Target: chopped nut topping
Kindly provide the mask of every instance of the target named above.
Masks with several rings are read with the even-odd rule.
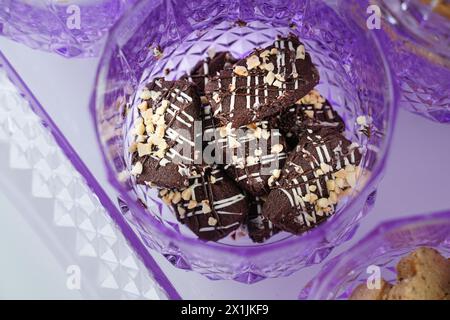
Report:
[[[155,114],[160,115],[160,116],[164,114],[166,109],[162,104],[161,106],[160,106],[155,110]],[[159,121],[159,118],[158,119]]]
[[[169,191],[168,189],[163,189],[159,191],[159,195],[162,197],[166,195]]]
[[[318,102],[314,104],[314,108],[318,110],[322,109],[323,108],[323,104],[319,102]]]
[[[317,205],[322,208],[325,208],[329,206],[329,202],[327,198],[321,198],[317,201]]]
[[[340,169],[340,170],[332,174],[337,178],[340,178],[345,179],[347,174],[345,170],[344,169]]]
[[[345,186],[345,182],[343,178],[337,177],[335,181],[336,184],[338,188],[343,189]]]
[[[280,74],[275,74],[275,78],[280,81],[283,82],[285,82],[285,77]]]
[[[152,109],[148,109],[142,112],[141,113],[144,120],[144,123],[152,122],[151,121],[153,114],[153,113]]]
[[[262,134],[262,129],[259,127],[258,127],[254,130],[253,134],[255,138],[260,139]]]
[[[337,194],[334,192],[332,190],[329,194],[329,198],[328,199],[331,204],[337,204],[338,200]]]
[[[167,205],[171,205],[171,199],[170,194],[171,193],[167,194],[163,197],[162,198],[163,202]]]
[[[148,102],[146,101],[141,102],[138,106],[138,108],[141,112],[142,114],[142,112],[147,110],[148,108]]]
[[[187,207],[188,209],[192,209],[196,207],[197,205],[197,201],[193,200],[190,200]]]
[[[154,151],[154,155],[159,158],[161,159],[164,158],[165,152],[165,150],[161,148],[159,148],[155,153]]]
[[[274,176],[270,176],[268,180],[268,185],[271,186],[274,184],[275,180],[276,180]]]
[[[138,175],[142,173],[143,167],[141,162],[139,160],[138,163],[137,161],[133,167],[132,166],[131,174],[134,175]]]
[[[138,135],[136,139],[136,143],[140,143],[145,142],[146,138],[146,136],[144,135]]]
[[[215,184],[216,182],[216,178],[213,176],[211,176],[210,179],[210,183]]]
[[[147,100],[151,99],[152,96],[149,90],[148,89],[144,89],[141,94],[140,97],[143,100]]]
[[[129,146],[128,151],[131,153],[133,153],[137,151],[137,143],[134,142]]]
[[[299,45],[296,50],[296,59],[299,59],[304,60],[305,58],[305,49],[304,45]]]
[[[260,57],[263,58],[267,57],[271,54],[269,50],[264,50],[264,51],[260,53]]]
[[[271,71],[270,70],[266,76],[265,75],[264,82],[267,83],[268,85],[272,85],[275,80],[275,74]]]
[[[281,89],[283,87],[283,83],[280,81],[279,80],[275,80],[272,85]]]
[[[147,143],[138,143],[137,145],[137,149],[139,157],[143,157],[143,156],[151,154],[152,150],[151,144]]]
[[[243,66],[235,66],[233,72],[234,70],[234,73],[240,76],[248,76],[248,70]]]
[[[323,172],[326,173],[330,172],[332,169],[333,168],[329,165],[325,163],[320,163],[320,167]]]
[[[274,55],[278,53],[278,49],[276,48],[272,48],[270,52],[271,55]]]
[[[172,200],[175,194],[175,192],[174,191],[170,191],[168,195],[167,196],[170,201]]]
[[[264,64],[264,68],[266,71],[273,72],[274,70],[274,64],[272,63],[267,63],[269,64]]]
[[[181,196],[180,192],[176,191],[175,193],[174,191],[174,195],[172,199],[172,203],[175,204],[179,203],[181,200]]]
[[[165,128],[162,126],[158,126],[156,129],[156,133],[155,133],[159,138],[163,138],[165,134]]]
[[[263,152],[261,148],[257,148],[257,150],[256,148],[254,152],[255,156],[256,156],[258,157],[262,155]]]
[[[303,200],[310,203],[314,203],[318,198],[318,196],[314,193],[310,193],[306,194],[303,198]]]
[[[155,128],[153,124],[154,123],[149,122],[151,123],[146,124],[146,133],[149,135],[153,134],[155,132]]]
[[[211,208],[209,204],[209,200],[202,200],[202,212],[205,214],[209,213],[210,211],[211,213]]]
[[[272,172],[272,176],[277,179],[280,177],[281,171],[280,169],[274,169]]]
[[[179,216],[182,220],[183,218],[184,220],[186,211],[180,204],[177,208]]]
[[[248,58],[247,58],[246,62],[248,70],[251,70],[257,67],[261,64],[259,57],[255,55],[253,55]]]
[[[277,144],[273,145],[271,149],[271,153],[280,153],[283,149],[283,145],[281,144]]]
[[[154,124],[158,123],[159,119],[160,119],[160,115],[156,114],[152,114],[151,118],[151,122]]]
[[[213,226],[215,226],[217,223],[218,222],[217,219],[213,218],[214,217],[209,217],[208,221],[208,225]]]
[[[329,213],[333,212],[333,208],[329,207],[325,207],[327,208],[323,208],[323,212],[328,213]]]
[[[156,91],[152,91],[154,90],[150,91],[151,97],[152,100],[155,101],[160,97],[161,93],[162,92]]]
[[[190,188],[186,188],[188,189],[183,190],[181,194],[183,200],[187,201],[191,199],[192,195],[192,189]]]
[[[314,192],[317,190],[317,186],[315,185],[311,185],[308,187],[309,191]]]
[[[330,191],[331,191],[335,190],[336,184],[334,180],[327,180],[326,185],[327,185],[327,189]]]
[[[142,123],[137,123],[135,127],[135,133],[138,135],[143,135],[145,132],[145,125]]]
[[[308,117],[309,118],[313,119],[314,117],[314,111],[310,110],[305,110],[304,112]]]

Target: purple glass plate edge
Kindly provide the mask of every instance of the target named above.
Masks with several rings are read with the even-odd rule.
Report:
[[[0,50],[0,64],[3,65],[11,81],[15,84],[22,94],[30,103],[32,110],[41,120],[43,125],[48,128],[57,143],[74,167],[85,179],[87,184],[93,193],[95,193],[106,210],[114,222],[115,222],[130,245],[140,258],[146,267],[152,274],[155,280],[166,292],[170,299],[180,300],[181,297],[154,259],[150,255],[148,251],[139,238],[125,220],[125,219],[97,181],[81,159],[36,98]]]
[[[305,299],[314,299],[311,295],[315,294],[309,290],[315,287],[315,283],[319,283],[323,281],[326,276],[328,276],[338,263],[350,256],[360,247],[364,247],[365,244],[371,241],[378,236],[390,230],[406,225],[424,221],[428,219],[450,219],[450,210],[441,211],[410,216],[384,221],[375,226],[373,229],[346,251],[331,259],[323,265],[321,269],[312,280],[305,285],[298,295],[298,299],[302,300]]]

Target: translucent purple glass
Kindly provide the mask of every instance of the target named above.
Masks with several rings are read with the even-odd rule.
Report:
[[[367,1],[353,0],[348,1],[342,0],[348,8],[348,12],[354,15],[355,19],[359,18],[361,24],[365,24],[368,16],[367,9],[370,4],[376,4],[381,10],[381,28],[379,32],[385,42],[386,55],[394,70],[401,92],[400,106],[437,122],[450,122],[450,19],[447,1],[397,0],[371,0]]]
[[[121,15],[135,0],[67,0],[63,1],[53,0],[0,0],[0,34],[19,42],[23,43],[33,48],[37,48],[48,51],[52,51],[67,57],[82,56],[91,56],[99,54],[102,42],[108,30]]]
[[[446,257],[450,257],[450,211],[431,214],[427,214],[390,221],[383,223],[377,227],[356,245],[342,254],[329,261],[312,281],[301,292],[299,298],[304,299],[347,299],[355,287],[361,283],[365,283],[369,275],[366,271],[369,266],[373,265],[381,268],[381,276],[387,281],[394,282],[396,278],[396,265],[400,259],[418,247],[424,246],[434,248]]]
[[[341,7],[330,7],[319,1],[219,1],[173,1],[141,1],[118,22],[112,30],[99,66],[96,85],[91,104],[93,118],[111,184],[119,191],[124,215],[141,235],[147,246],[160,252],[177,267],[194,270],[214,279],[230,279],[250,283],[269,277],[285,276],[306,266],[322,261],[334,247],[350,238],[358,225],[358,221],[368,210],[375,199],[375,189],[382,173],[395,119],[396,95],[388,65],[383,56],[383,50],[376,34],[358,26]],[[228,49],[234,56],[242,56],[254,48],[268,45],[274,41],[277,34],[296,33],[304,43],[318,67],[321,79],[318,89],[328,97],[346,122],[348,137],[364,146],[361,177],[352,195],[341,201],[336,213],[332,218],[310,232],[299,236],[282,233],[259,245],[244,240],[240,241],[202,242],[179,225],[170,209],[157,196],[157,191],[133,186],[125,173],[129,171],[129,158],[127,151],[130,112],[136,90],[154,77],[164,75],[166,69],[171,69],[167,77],[173,79],[185,74],[213,48],[215,52]],[[355,119],[364,114],[370,122],[368,135],[363,134]],[[154,48],[160,48],[163,53],[159,58],[154,55]]]

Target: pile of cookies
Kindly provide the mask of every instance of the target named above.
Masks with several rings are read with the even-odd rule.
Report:
[[[280,230],[298,234],[313,228],[333,214],[340,198],[356,185],[361,155],[358,145],[344,137],[345,124],[327,100],[314,88],[319,83],[319,74],[304,46],[293,34],[276,39],[269,47],[254,50],[242,59],[236,59],[226,52],[213,53],[194,67],[190,74],[174,81],[156,78],[140,94],[136,106],[139,116],[134,119],[134,140],[129,149],[132,159],[131,173],[137,183],[157,187],[161,198],[173,207],[178,220],[187,226],[201,239],[216,241],[239,229],[245,229],[254,242],[263,242]],[[210,151],[212,161],[206,161],[206,151]]]
[[[407,256],[402,258],[397,265],[397,283],[392,284],[382,279],[379,288],[369,289],[365,282],[354,289],[350,297],[351,300],[450,300],[450,259],[447,259],[434,249],[425,247],[421,247],[412,252]]]

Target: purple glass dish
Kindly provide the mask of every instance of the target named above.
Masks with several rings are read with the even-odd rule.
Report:
[[[306,266],[321,262],[333,248],[352,236],[361,217],[368,212],[375,199],[376,186],[382,174],[396,115],[396,92],[388,64],[383,55],[384,50],[375,33],[360,28],[346,13],[343,7],[331,7],[320,1],[227,1],[223,0],[185,1],[139,1],[135,7],[124,15],[112,29],[97,71],[96,86],[91,102],[91,112],[110,183],[119,191],[124,215],[141,235],[149,249],[156,249],[177,267],[196,271],[212,279],[232,279],[248,284],[270,277],[286,276]],[[321,77],[318,89],[329,98],[346,122],[348,136],[362,145],[365,151],[362,163],[362,176],[352,195],[340,202],[340,206],[333,217],[308,233],[298,237],[283,232],[262,245],[249,242],[204,242],[189,234],[183,233],[172,212],[157,196],[157,190],[144,190],[139,193],[127,177],[129,162],[127,158],[127,134],[131,125],[128,120],[135,93],[141,85],[156,76],[162,76],[167,68],[171,70],[167,77],[173,79],[186,73],[213,48],[215,52],[228,49],[234,56],[243,56],[255,47],[271,44],[278,34],[286,34],[290,32],[296,33],[304,43],[318,67]],[[361,115],[366,115],[370,123],[363,131],[355,119]],[[154,48],[162,49],[162,56],[154,56]],[[140,204],[141,200],[147,205],[146,209]]]
[[[400,259],[415,249],[422,246],[434,248],[446,257],[450,257],[450,211],[421,215],[384,222],[378,226],[364,238],[349,250],[326,263],[317,276],[309,283],[305,287],[299,295],[299,299],[312,299],[316,300],[333,299],[347,299],[357,285],[366,282],[369,276],[366,269],[370,266],[377,266],[381,268],[381,277],[387,281],[394,282],[396,275],[395,267]]]
[[[31,47],[54,52],[67,57],[84,56],[94,56],[100,53],[102,41],[109,29],[127,8],[135,2],[135,0],[35,0],[28,1],[24,0],[0,0],[0,34]]]
[[[365,1],[355,0],[342,0],[343,5],[348,6],[349,13],[353,15],[355,19],[359,18],[361,25],[365,25],[369,15],[368,10],[369,5],[376,5],[380,9],[381,17],[381,30],[378,30],[385,43],[386,54],[396,76],[401,95],[399,105],[413,112],[435,121],[446,123],[450,122],[450,96],[449,92],[450,84],[450,22],[449,5],[444,2],[438,1],[408,0],[369,0]]]
[[[20,76],[0,50],[0,74],[3,78],[1,90],[10,92],[11,96],[3,94],[1,98],[3,123],[16,123],[13,115],[5,111],[9,108],[18,110],[22,117],[27,117],[20,126],[9,125],[6,132],[13,132],[23,139],[21,151],[11,152],[17,155],[8,157],[22,172],[15,172],[10,176],[18,181],[25,179],[32,186],[26,190],[16,189],[17,184],[8,184],[7,175],[2,175],[3,183],[7,184],[8,190],[5,194],[17,200],[20,209],[56,255],[69,264],[77,261],[86,268],[86,277],[92,281],[83,288],[88,292],[93,287],[123,289],[135,297],[148,292],[150,283],[145,283],[139,279],[141,272],[153,279],[156,291],[161,293],[161,297],[172,299],[181,299],[179,294],[143,244],[141,240],[124,218],[119,210],[85,164]],[[131,262],[135,258],[139,258],[146,270],[137,272]],[[122,233],[125,243],[121,248],[120,239],[113,234],[115,229]],[[75,237],[73,230],[79,227],[90,234],[84,237],[80,231]],[[39,205],[34,207],[26,200],[30,198],[38,199]],[[119,266],[116,262],[122,263],[129,256],[128,267]],[[10,152],[2,146],[2,156],[6,158]],[[100,256],[109,249],[110,255],[104,260]],[[14,139],[8,139],[12,145],[19,145]],[[117,296],[130,297],[117,290]],[[35,170],[30,177],[24,174]],[[14,95],[20,96],[20,99],[14,99]],[[105,260],[108,268],[101,270],[105,265]],[[56,241],[60,236],[64,241]],[[93,270],[89,276],[87,270]],[[26,131],[29,136],[22,136]],[[75,241],[77,249],[73,250]],[[45,127],[45,134],[41,131]],[[135,290],[129,290],[132,286]]]

